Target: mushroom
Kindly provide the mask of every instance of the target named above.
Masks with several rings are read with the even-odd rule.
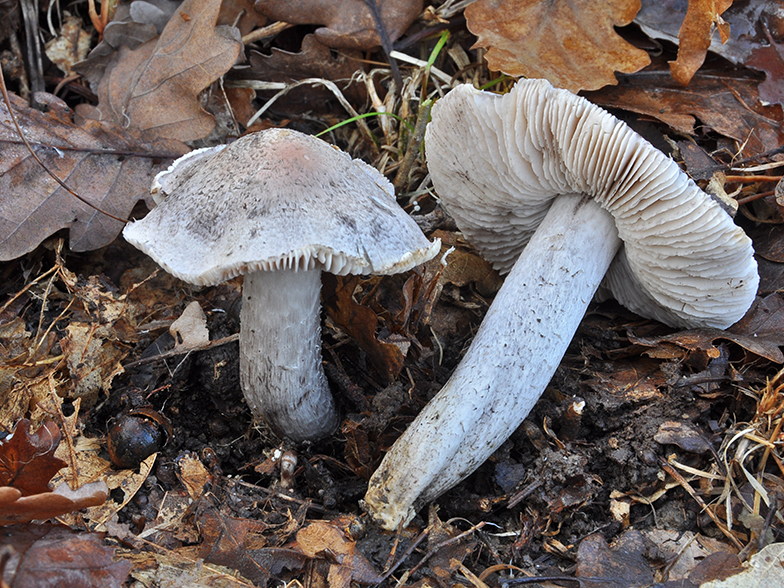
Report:
[[[676,327],[727,327],[742,317],[754,299],[759,279],[750,239],[715,202],[664,155],[612,115],[568,91],[555,89],[545,80],[521,80],[504,96],[459,86],[436,103],[426,134],[426,155],[433,182],[440,199],[468,240],[500,271],[510,273],[488,311],[468,351],[443,389],[433,398],[391,448],[370,481],[363,506],[388,530],[409,522],[419,508],[461,481],[483,463],[519,426],[547,386],[599,285],[634,312]]]
[[[401,273],[433,257],[439,251],[440,241],[429,242],[415,223],[397,204],[391,183],[373,167],[316,138],[290,130],[274,129],[250,134],[229,145],[193,152],[183,157],[156,178],[152,190],[160,203],[143,219],[125,226],[124,238],[151,257],[171,274],[194,285],[214,285],[244,273],[240,333],[240,371],[243,394],[254,416],[268,421],[279,434],[295,441],[315,440],[332,433],[339,419],[321,364],[320,323],[320,275],[323,270],[339,275]]]

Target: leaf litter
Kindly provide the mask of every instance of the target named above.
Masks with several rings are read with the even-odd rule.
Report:
[[[396,3],[404,15],[388,13],[390,2],[293,3],[277,15],[274,2],[242,3],[138,1],[120,7],[93,53],[74,70],[87,74],[89,84],[55,73],[46,88],[62,96],[39,95],[49,112],[32,110],[20,96],[12,96],[14,111],[43,162],[88,200],[118,217],[143,213],[152,176],[189,148],[230,141],[245,130],[283,125],[316,134],[354,115],[372,115],[328,131],[328,139],[395,178],[399,201],[430,235],[444,242],[442,256],[410,274],[379,279],[338,279],[325,285],[324,359],[345,417],[339,432],[322,443],[294,448],[251,419],[239,393],[237,358],[239,282],[198,291],[166,275],[116,237],[122,225],[79,203],[34,164],[1,108],[0,213],[0,424],[14,445],[29,437],[24,419],[53,440],[31,459],[12,457],[2,506],[19,518],[21,502],[33,497],[27,519],[57,516],[63,525],[25,523],[8,527],[11,548],[49,553],[50,568],[81,575],[86,585],[148,584],[262,586],[278,583],[493,586],[535,577],[543,582],[569,578],[627,586],[736,586],[770,576],[780,558],[783,469],[780,448],[784,395],[781,348],[782,210],[773,188],[780,177],[781,123],[777,72],[780,19],[768,4],[689,1],[688,10],[651,18],[653,2],[608,4],[598,21],[578,2],[572,12],[548,13],[529,2],[506,3],[502,17],[491,2]],[[369,477],[385,452],[456,367],[502,280],[459,236],[432,192],[416,132],[420,104],[465,81],[503,92],[521,74],[544,76],[617,111],[691,171],[695,145],[702,156],[700,183],[719,182],[738,210],[738,221],[760,242],[763,278],[759,299],[746,318],[727,331],[667,329],[608,302],[592,305],[547,392],[517,432],[476,472],[398,534],[380,533],[358,507]],[[134,469],[119,469],[108,460],[106,440],[116,419],[155,410],[174,427],[171,440]],[[3,579],[11,586],[36,585],[41,570],[19,567],[13,558],[4,562]],[[574,46],[549,43],[548,27],[572,31]],[[87,555],[71,569],[58,554],[71,548]],[[7,82],[20,95],[25,87],[17,72]],[[536,31],[535,42],[516,43],[525,30]],[[394,55],[402,75],[397,84],[388,56]],[[449,30],[446,46],[433,54],[438,38]],[[51,38],[65,27],[55,18]]]

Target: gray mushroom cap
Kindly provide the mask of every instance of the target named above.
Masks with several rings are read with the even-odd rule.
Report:
[[[319,269],[340,275],[401,273],[435,256],[441,243],[428,241],[414,221],[396,203],[392,184],[375,168],[314,137],[286,129],[272,129],[248,135],[227,146],[191,152],[157,177],[152,191],[167,196],[142,220],[128,224],[122,234],[128,241],[151,257],[172,275],[195,285],[214,285],[235,276],[259,270],[288,269]]]
[[[508,94],[502,96],[474,89],[471,85],[458,86],[434,105],[434,122],[427,127],[426,142],[429,168],[437,191],[443,203],[471,243],[500,271],[508,272],[554,200],[560,194],[588,194],[614,217],[618,233],[625,244],[608,271],[603,285],[621,304],[642,315],[679,327],[710,326],[724,328],[742,318],[755,297],[759,280],[750,239],[712,198],[703,192],[674,162],[609,113],[566,90],[555,89],[545,80],[520,80]]]

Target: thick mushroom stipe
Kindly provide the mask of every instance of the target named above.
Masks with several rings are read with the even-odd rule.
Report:
[[[493,453],[522,422],[539,398],[560,362],[599,284],[621,244],[612,217],[595,202],[587,197],[570,195],[557,198],[528,246],[516,262],[486,315],[467,353],[441,391],[433,398],[396,442],[372,477],[364,500],[366,508],[384,528],[392,530],[409,522],[418,509],[467,477]]]
[[[568,91],[555,89],[545,80],[521,80],[504,96],[479,91],[468,85],[459,86],[436,103],[426,134],[426,155],[434,186],[444,205],[468,240],[501,272],[512,271],[491,306],[471,346],[452,377],[391,448],[370,481],[364,507],[387,529],[407,523],[419,508],[468,476],[514,432],[543,392],[603,278],[603,288],[635,312],[673,326],[725,328],[741,318],[754,300],[759,279],[750,240],[725,212],[669,159],[615,117]]]
[[[144,219],[127,225],[122,235],[173,275],[195,285],[213,285],[245,273],[240,342],[240,364],[242,390],[255,417],[266,419],[280,435],[296,441],[311,441],[328,435],[338,424],[338,415],[321,366],[319,299],[321,271],[337,274],[390,274],[406,271],[438,254],[441,241],[429,242],[412,218],[397,204],[392,184],[373,167],[312,136],[284,129],[272,129],[247,135],[229,145],[196,151],[177,160],[168,170],[157,176],[152,187],[158,205]]]
[[[283,271],[252,272],[245,276],[242,294],[240,345],[240,373],[242,389],[246,391],[245,399],[254,415],[260,415],[275,428],[279,435],[305,441],[317,440],[331,433],[337,426],[337,412],[321,363],[320,295],[321,283],[319,270],[293,272]],[[292,410],[292,390],[298,391],[296,410]]]

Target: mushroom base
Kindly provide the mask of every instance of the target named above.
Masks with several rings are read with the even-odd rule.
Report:
[[[594,294],[621,244],[613,218],[589,197],[566,195],[557,198],[531,240],[516,262],[484,319],[466,355],[442,390],[432,399],[393,446],[371,478],[364,502],[365,509],[386,529],[395,530],[400,523],[407,524],[418,509],[464,479],[479,467],[520,425],[545,389],[574,335]]]
[[[338,417],[334,402],[321,366],[320,317],[320,270],[303,270],[297,271],[280,270],[249,273],[244,277],[240,340],[240,372],[243,394],[254,416],[266,420],[280,436],[289,438],[297,442],[320,439],[330,434],[337,427]]]

